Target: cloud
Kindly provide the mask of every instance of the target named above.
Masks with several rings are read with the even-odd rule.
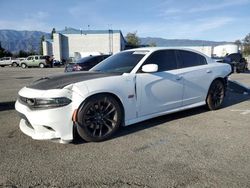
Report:
[[[49,16],[50,15],[46,12],[42,11],[39,11],[35,14],[26,14],[24,18],[19,20],[10,20],[6,19],[2,20],[0,18],[0,29],[7,29],[24,30],[33,30],[50,31],[52,27],[47,24],[46,20]]]
[[[250,0],[223,0],[219,2],[217,1],[212,0],[210,1],[190,1],[189,3],[185,3],[181,4],[174,2],[176,3],[172,3],[169,0],[167,4],[163,3],[161,5],[160,10],[160,14],[158,14],[158,16],[163,17],[176,16],[180,16],[202,12],[214,11],[219,10],[224,10],[227,8],[235,6],[239,6],[243,5],[248,4],[250,3]]]
[[[225,0],[218,3],[207,4],[203,4],[194,8],[189,9],[188,12],[191,13],[201,12],[210,11],[218,10],[227,8],[228,7],[242,5],[250,3],[250,1],[248,0],[236,0],[238,1],[233,0],[229,0],[225,1]]]
[[[127,32],[131,32],[131,28],[133,28],[132,32],[133,31],[137,31],[139,37],[158,37],[176,39],[208,39],[204,37],[209,35],[211,40],[217,40],[219,39],[214,39],[218,37],[219,36],[210,36],[210,32],[211,33],[214,31],[224,31],[224,28],[235,21],[235,19],[230,17],[214,17],[212,18],[207,18],[195,20],[192,20],[184,22],[170,22],[166,23],[158,22],[159,23],[153,22],[148,23],[134,24],[129,25],[127,24],[118,26],[123,29],[122,30],[124,34],[124,36]],[[224,40],[226,39],[222,39],[220,40]]]

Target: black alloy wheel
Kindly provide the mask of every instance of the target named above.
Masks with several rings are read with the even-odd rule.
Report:
[[[77,117],[77,130],[79,134],[85,141],[89,141],[96,142],[105,140],[111,137],[118,129],[121,124],[122,120],[122,112],[121,107],[119,103],[113,96],[104,94],[100,94],[92,97],[88,99],[83,103],[78,112]]]
[[[224,83],[220,80],[217,80],[213,81],[209,89],[206,102],[207,103],[207,107],[211,110],[215,110],[220,108],[223,102],[225,94],[225,88]]]

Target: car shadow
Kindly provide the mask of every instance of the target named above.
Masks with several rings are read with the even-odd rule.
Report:
[[[109,140],[115,139],[121,137],[141,131],[154,127],[158,126],[165,123],[169,123],[170,122],[178,119],[182,119],[186,117],[198,115],[199,114],[204,113],[209,111],[206,106],[203,106],[199,107],[182,111],[166,115],[161,116],[154,118],[128,126],[124,127],[121,127],[117,133],[111,138]],[[243,94],[228,90],[224,101],[223,104],[222,109],[225,108],[232,106],[245,101],[250,100],[250,95]],[[81,144],[88,143],[78,137],[73,143],[74,144]]]
[[[15,101],[10,101],[6,102],[0,102],[0,111],[14,110],[15,108]]]
[[[171,114],[161,116],[144,121],[130,125],[131,126],[123,126],[117,131],[113,137],[108,140],[110,140],[130,134],[144,130],[150,128],[160,125],[164,123],[170,122],[175,120],[184,118],[188,116],[196,115],[207,111],[207,108],[203,106],[202,107],[198,107],[190,110],[186,110],[184,111],[178,112]],[[87,143],[79,137],[76,137],[78,138],[74,140],[73,144],[82,144]]]
[[[229,80],[228,83],[228,90],[236,93],[247,94],[249,94],[250,93],[250,89],[238,82],[233,80]]]
[[[125,127],[122,127],[119,131],[112,139],[114,139],[118,137],[126,136],[126,135],[141,131],[150,128],[160,125],[164,123],[168,123],[175,120],[180,119],[182,119],[186,117],[193,116],[203,113],[207,112],[209,111],[206,106],[202,106],[200,107],[199,107],[183,111],[158,117],[151,119]],[[245,101],[250,100],[250,95],[241,94],[229,91],[228,91],[224,101],[223,104],[222,109],[223,109]]]

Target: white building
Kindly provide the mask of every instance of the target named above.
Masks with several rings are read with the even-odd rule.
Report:
[[[238,45],[234,44],[225,44],[223,45],[219,45],[214,47],[213,52],[213,56],[222,57],[226,56],[226,54],[237,53],[241,50],[240,49]]]
[[[43,55],[54,55],[54,59],[61,60],[63,59],[67,60],[71,57],[75,57],[75,54],[89,54],[89,55],[94,54],[111,54],[116,53],[125,49],[125,44],[126,42],[120,30],[78,30],[70,28],[66,28],[65,30],[53,34],[53,40],[47,40],[43,42]]]
[[[223,45],[211,46],[184,46],[187,48],[193,49],[203,53],[210,57],[212,56],[215,57],[223,57],[227,55],[225,54],[237,53],[241,50],[239,46],[235,44],[221,44]]]

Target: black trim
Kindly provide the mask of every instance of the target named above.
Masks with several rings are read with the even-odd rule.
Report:
[[[26,116],[23,114],[17,111],[18,114],[20,118],[25,120],[26,121],[26,125],[31,128],[34,129],[33,127]]]

